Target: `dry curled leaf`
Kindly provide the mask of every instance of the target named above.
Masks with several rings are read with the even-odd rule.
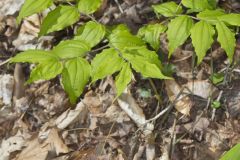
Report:
[[[151,134],[154,128],[153,124],[150,123],[146,121],[145,115],[144,115],[143,111],[136,102],[135,100],[130,93],[128,93],[124,92],[117,100],[118,100],[118,103],[122,110],[124,110],[132,120],[136,123],[138,127],[143,128],[145,135],[147,135]]]
[[[75,109],[73,110],[70,109],[61,114],[56,120],[55,123],[59,129],[64,129],[74,122],[79,118],[77,117],[85,117],[84,114],[85,116],[87,112],[87,108],[86,106],[83,102],[79,102],[81,103],[78,103]]]
[[[179,92],[181,92],[181,88],[177,83],[175,80],[165,80],[165,85],[167,93],[169,98],[172,103],[175,103],[175,107],[177,111],[185,115],[189,115],[190,114],[191,106],[192,108],[192,103],[191,99],[187,96]]]
[[[68,153],[69,151],[68,147],[65,145],[63,141],[60,137],[58,133],[57,129],[53,128],[54,129],[51,129],[49,134],[48,137],[47,142],[53,146],[54,146],[54,149],[57,155],[59,155],[61,153]]]
[[[192,92],[190,93],[188,94],[192,94],[203,98],[209,98],[216,89],[209,81],[205,80],[198,80],[194,81],[191,81],[184,85]]]

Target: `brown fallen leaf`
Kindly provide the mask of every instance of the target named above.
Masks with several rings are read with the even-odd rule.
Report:
[[[84,97],[83,102],[87,107],[87,108],[91,114],[99,114],[103,112],[103,108],[102,107],[103,103],[101,101],[99,96],[95,93],[91,91],[90,91],[86,93]]]
[[[185,86],[192,92],[188,94],[192,94],[203,98],[207,98],[206,99],[210,97],[215,90],[216,92],[216,88],[207,80],[194,80],[196,81],[191,81],[184,85]]]
[[[11,137],[7,139],[2,141],[0,149],[0,160],[9,160],[9,157],[12,152],[19,151],[25,146],[27,138],[29,138],[25,135],[24,135],[20,132],[19,131],[16,135]]]
[[[18,49],[18,50],[23,51],[30,49],[50,49],[52,45],[50,42],[52,41],[53,37],[54,36],[45,36],[38,39],[40,40],[37,40],[39,29],[40,31],[40,26],[42,18],[37,14],[34,14],[30,16],[25,18],[22,22],[20,30],[17,38],[13,40],[12,44]],[[50,10],[48,10],[43,11],[46,12]]]
[[[60,137],[58,133],[57,129],[53,128],[50,132],[46,143],[48,142],[49,144],[53,145],[56,153],[58,156],[61,153],[68,153],[69,151],[68,147],[65,145],[63,141]]]
[[[165,87],[169,98],[172,103],[176,102],[175,103],[175,107],[177,111],[185,115],[189,115],[190,113],[191,108],[193,104],[190,98],[189,97],[184,95],[179,92],[181,92],[181,88],[177,83],[175,80],[165,80]]]
[[[141,159],[141,158],[143,154],[145,149],[145,145],[140,145],[137,152],[134,156],[133,160],[137,160]]]
[[[38,138],[39,137],[34,138],[32,141],[28,142],[27,146],[19,155],[17,159],[18,160],[45,160],[49,155],[49,153],[52,153],[51,156],[53,159],[53,156],[58,155],[61,153],[68,153],[69,151],[68,147],[65,145],[63,141],[58,134],[58,133],[57,129],[53,128],[49,131],[47,139],[45,140],[41,143]]]
[[[132,120],[136,123],[138,127],[143,129],[144,134],[147,135],[151,134],[154,128],[153,124],[149,123],[146,119],[142,109],[139,106],[136,102],[135,100],[130,93],[128,93],[125,91],[117,100],[119,105],[121,109],[125,111]]]
[[[76,151],[72,153],[71,154],[69,158],[69,159],[74,160],[85,160],[98,159],[98,157],[97,157],[95,148],[91,148],[84,150]]]
[[[13,82],[13,76],[9,75],[10,74],[6,74],[4,75],[0,75],[0,99],[2,99],[3,105],[4,106],[10,106],[12,102],[11,103],[13,91],[14,80]]]
[[[81,101],[81,102],[77,104],[76,108],[73,110],[70,109],[61,114],[56,120],[55,123],[59,129],[64,129],[70,125],[71,124],[75,122],[78,118],[79,117],[83,118],[84,116],[85,118],[84,114],[85,116],[87,112],[87,108],[85,104]]]
[[[104,115],[110,122],[115,121],[119,123],[123,123],[125,121],[129,121],[130,119],[125,112],[122,111],[120,107],[113,104],[114,105],[112,105],[109,107],[108,108]]]
[[[146,147],[146,154],[147,160],[154,160],[156,155],[155,151],[155,147],[154,144],[147,144]]]
[[[12,15],[18,11],[24,2],[24,0],[3,0],[5,1],[0,1],[0,15],[5,15],[3,16]]]
[[[45,160],[48,154],[48,151],[52,148],[48,145],[44,145],[46,146],[40,144],[37,138],[36,138],[31,141],[30,140],[27,144],[27,147],[21,152],[19,156],[16,160]]]

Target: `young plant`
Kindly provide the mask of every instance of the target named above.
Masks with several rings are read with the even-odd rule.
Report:
[[[157,16],[161,15],[166,17],[171,20],[166,26],[159,23],[146,25],[141,28],[137,35],[133,35],[125,25],[120,25],[110,28],[101,24],[94,19],[79,27],[77,32],[73,39],[62,41],[50,51],[36,50],[29,50],[21,53],[12,58],[10,62],[22,62],[35,63],[36,67],[32,71],[28,83],[39,80],[49,80],[61,74],[63,87],[68,94],[72,103],[75,103],[77,99],[82,93],[85,87],[90,81],[92,83],[109,75],[118,74],[115,78],[115,82],[117,90],[117,96],[119,96],[131,81],[133,70],[143,75],[141,76],[162,79],[171,79],[162,73],[163,67],[156,52],[159,48],[160,42],[160,34],[166,32],[168,40],[169,57],[173,54],[177,47],[185,43],[190,35],[198,60],[199,65],[214,41],[214,37],[217,32],[217,40],[220,42],[221,46],[226,52],[231,63],[232,61],[236,42],[234,30],[240,25],[240,14],[232,13],[228,14],[216,7],[216,0],[182,0],[180,5],[173,2],[167,2],[152,6]],[[66,0],[56,6],[53,0],[26,0],[21,10],[17,19],[18,23],[24,18],[33,14],[41,12],[49,7],[55,7],[44,19],[40,28],[39,37],[53,32],[58,31],[76,23],[80,19],[80,15],[82,14],[92,18],[91,14],[95,12],[101,5],[102,0]],[[92,60],[86,60],[86,56],[94,52],[92,48],[99,44],[103,40],[108,40],[107,48],[98,53]],[[188,9],[185,14],[182,5]]]
[[[168,28],[166,32],[169,43],[168,45],[169,53],[170,57],[174,51],[187,40],[190,35],[196,54],[198,58],[197,63],[200,64],[214,41],[214,37],[217,33],[217,40],[225,51],[231,64],[232,62],[236,44],[235,33],[235,29],[240,26],[240,14],[232,13],[228,14],[224,12],[224,10],[217,8],[217,4],[216,0],[182,0],[180,5],[173,2],[168,2],[152,6],[157,16],[161,15],[170,19],[171,20],[167,25]],[[187,10],[185,14],[183,11],[182,4]]]
[[[75,103],[77,99],[82,93],[89,80],[92,83],[109,75],[118,73],[115,78],[115,82],[117,90],[117,96],[119,96],[131,81],[133,70],[143,75],[141,76],[162,79],[170,79],[162,73],[162,65],[156,52],[149,50],[143,40],[137,36],[130,33],[129,29],[124,25],[119,25],[111,29],[107,29],[107,27],[94,20],[88,22],[79,28],[73,39],[62,41],[50,51],[38,50],[30,50],[22,52],[11,59],[11,62],[22,62],[35,63],[36,67],[33,69],[27,82],[30,83],[39,80],[49,80],[61,74],[63,87],[68,94],[71,102]],[[61,30],[68,26],[72,25],[80,19],[80,15],[83,14],[89,16],[97,10],[101,4],[101,0],[79,0],[70,5],[63,4],[56,6],[54,10],[50,11],[43,21],[40,29],[39,36],[43,36],[52,32]],[[26,0],[18,16],[17,21],[20,22],[23,18],[42,11],[54,4],[53,0]],[[148,42],[154,42],[153,47],[158,50],[159,42],[158,35],[151,33],[157,30],[157,34],[163,33],[165,27],[158,25],[154,25],[152,26],[148,26],[139,33]],[[92,52],[92,48],[98,44],[104,39],[108,40],[107,48],[103,50],[93,58],[93,60],[89,62],[85,57]],[[152,35],[155,39],[150,39]]]

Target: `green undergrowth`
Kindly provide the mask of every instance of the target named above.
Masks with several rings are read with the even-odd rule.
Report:
[[[218,41],[227,54],[230,63],[232,63],[236,42],[235,36],[237,29],[240,25],[240,14],[232,13],[226,13],[223,9],[219,8],[215,0],[182,0],[180,4],[175,3],[174,1],[158,4],[152,6],[157,18],[161,19],[165,16],[165,21],[153,24],[147,24],[141,27],[136,35],[132,34],[128,27],[122,24],[114,26],[107,26],[98,22],[93,18],[92,14],[100,8],[102,0],[67,0],[63,1],[47,0],[26,0],[18,16],[17,21],[19,24],[24,18],[34,14],[39,13],[51,7],[52,9],[43,20],[40,28],[39,37],[61,30],[76,23],[81,20],[81,15],[91,17],[91,20],[80,26],[72,39],[62,41],[51,50],[47,51],[43,50],[28,50],[20,53],[11,59],[11,63],[24,62],[36,64],[27,82],[30,83],[40,80],[49,80],[60,75],[62,86],[69,96],[71,103],[76,103],[77,99],[82,93],[87,84],[91,84],[110,75],[114,75],[115,83],[118,97],[123,92],[132,79],[133,71],[138,73],[147,78],[166,79],[172,79],[170,75],[164,70],[164,66],[161,62],[158,54],[160,46],[160,35],[166,33],[168,41],[168,57],[170,58],[176,49],[182,45],[189,39],[191,39],[197,59],[197,64],[201,63],[207,52],[215,41]],[[97,54],[91,59],[87,58],[89,54],[92,54],[103,41],[106,46]]]

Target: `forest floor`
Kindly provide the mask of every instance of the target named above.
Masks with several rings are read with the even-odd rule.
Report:
[[[62,40],[72,37],[74,30],[74,26],[38,39],[37,35],[42,19],[42,15],[33,15],[24,20],[19,26],[16,22],[16,17],[24,0],[0,0],[0,160],[93,160],[97,159],[106,160],[143,160],[147,159],[168,160],[217,160],[226,151],[240,141],[240,65],[230,66],[225,53],[218,43],[214,44],[211,50],[200,65],[195,68],[192,64],[193,47],[189,41],[175,52],[170,60],[165,60],[175,66],[174,80],[167,80],[145,79],[136,73],[135,78],[128,87],[128,92],[124,93],[118,100],[114,101],[115,95],[113,80],[111,76],[92,85],[88,86],[78,101],[77,105],[70,104],[67,96],[60,84],[58,77],[50,81],[40,81],[26,86],[25,83],[33,66],[28,64],[11,64],[5,63],[9,58],[27,49],[50,49]],[[139,28],[145,24],[159,22],[151,8],[152,4],[160,3],[160,0],[105,0],[103,6],[94,16],[98,20],[107,25],[120,24],[125,24],[130,27],[132,32],[136,33]],[[236,0],[220,0],[219,5],[227,11],[240,13],[240,2]],[[210,78],[213,72],[224,75],[222,82],[216,85],[211,82]],[[159,54],[167,54],[167,44],[166,35],[162,35]],[[240,58],[240,37],[239,32],[236,36],[237,40],[237,45],[235,53],[235,60]],[[83,18],[84,22],[88,20],[87,16]],[[129,111],[134,115],[129,117]]]

